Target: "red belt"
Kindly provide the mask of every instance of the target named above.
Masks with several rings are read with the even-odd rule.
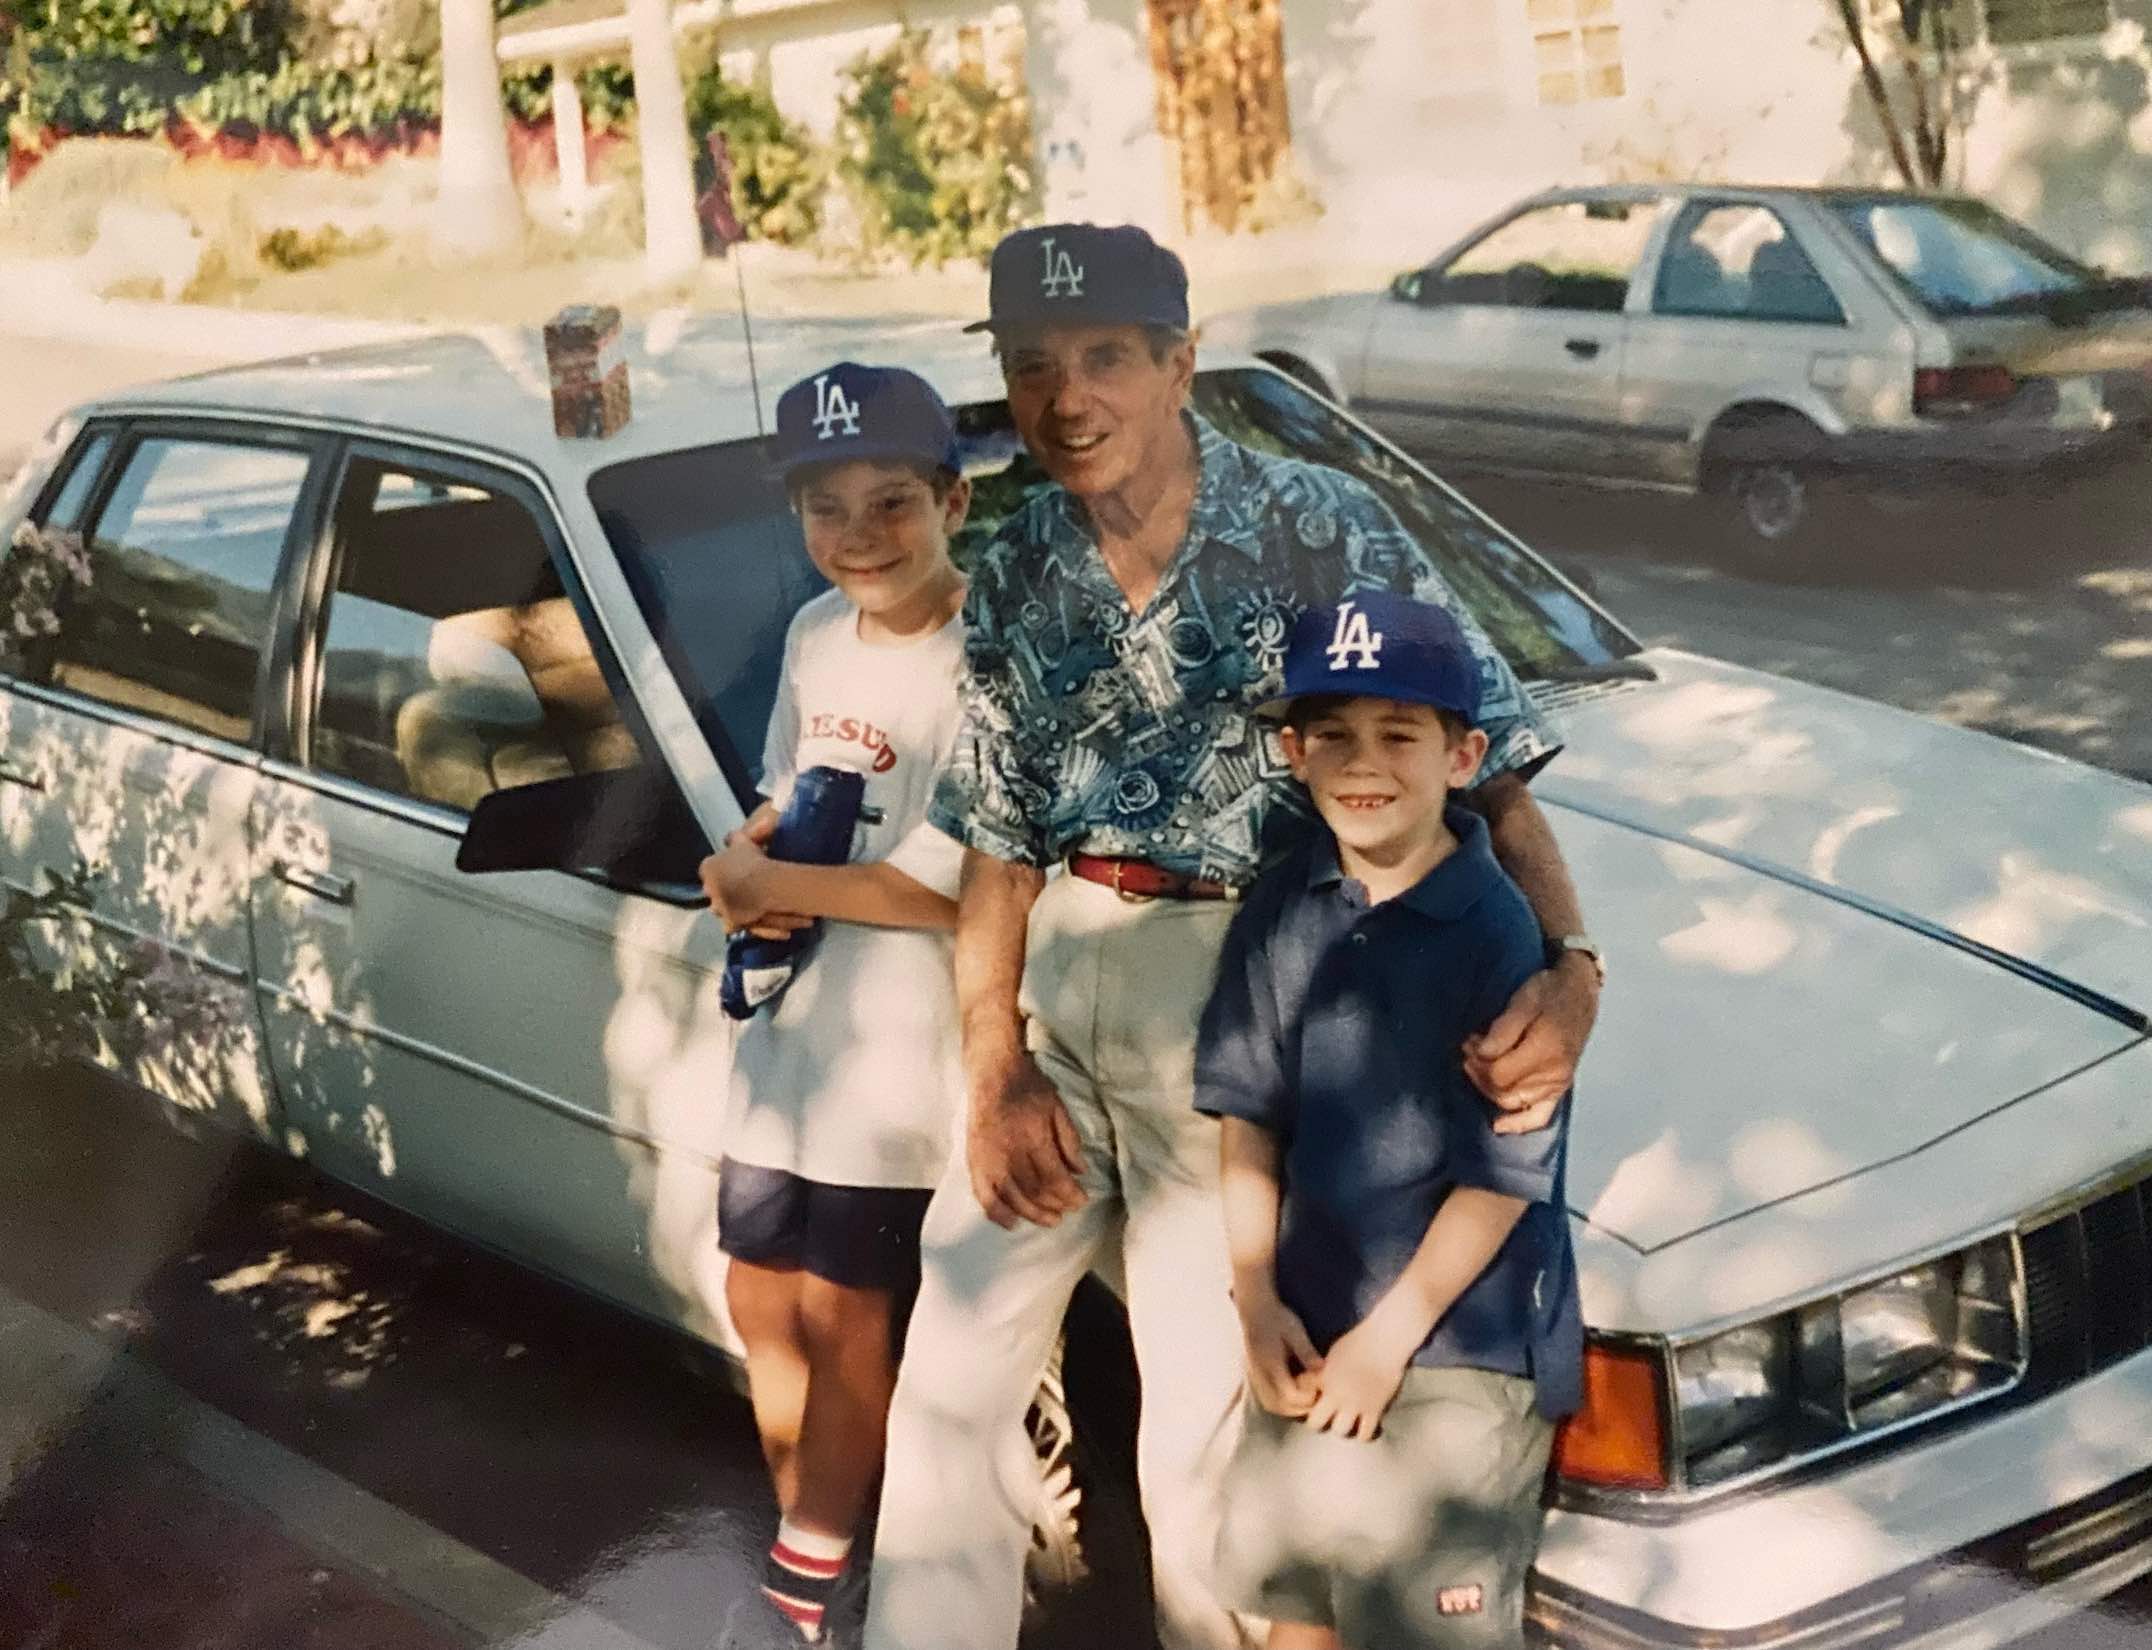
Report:
[[[1070,854],[1067,863],[1072,875],[1112,888],[1118,894],[1129,900],[1157,898],[1206,900],[1234,899],[1238,890],[1224,883],[1196,878],[1137,859],[1101,856],[1079,852]]]

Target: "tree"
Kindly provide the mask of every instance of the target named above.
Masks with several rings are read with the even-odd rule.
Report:
[[[508,250],[520,242],[524,220],[511,166],[491,0],[440,0],[442,97],[439,187],[431,236],[437,249],[450,256],[476,256]]]
[[[1858,58],[1863,86],[1900,178],[1911,188],[1939,188],[1948,181],[1953,137],[1959,123],[1961,33],[1955,0],[1833,0],[1839,19]],[[1895,97],[1889,86],[1893,77],[1902,89]]]
[[[647,276],[654,282],[668,282],[692,274],[703,256],[688,122],[669,0],[627,0],[631,58],[637,108],[637,140],[640,152],[645,220],[645,260]]]

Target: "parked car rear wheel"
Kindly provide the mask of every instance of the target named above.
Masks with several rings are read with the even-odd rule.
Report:
[[[1828,569],[1831,549],[1843,526],[1837,499],[1822,470],[1823,434],[1806,419],[1791,413],[1770,413],[1727,422],[1707,442],[1704,481],[1706,493],[1719,503],[1722,522],[1717,534],[1722,549],[1740,570],[1761,577],[1793,581],[1821,577]]]

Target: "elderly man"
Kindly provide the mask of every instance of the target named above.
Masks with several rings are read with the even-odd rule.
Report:
[[[937,1191],[926,1222],[923,1281],[892,1416],[867,1635],[870,1650],[1010,1650],[1018,1637],[1024,1552],[1037,1489],[1021,1421],[1073,1287],[1112,1238],[1122,1240],[1130,1318],[1143,1386],[1138,1459],[1162,1639],[1171,1647],[1226,1647],[1245,1639],[1209,1586],[1217,1491],[1241,1378],[1240,1336],[1217,1196],[1217,1131],[1192,1110],[1193,1035],[1237,893],[1306,823],[1272,734],[1250,711],[1277,691],[1283,638],[1298,610],[1370,588],[1406,592],[1462,610],[1422,549],[1370,492],[1337,472],[1236,446],[1188,410],[1194,371],[1184,267],[1140,229],[1063,224],[1010,235],[992,258],[990,320],[1017,432],[1054,483],[1027,500],[982,555],[968,599],[965,723],[930,816],[966,845],[956,963],[969,1101],[966,1147]],[[1481,670],[1490,751],[1475,795],[1502,861],[1532,901],[1554,960],[1466,1054],[1474,1081],[1510,1112],[1503,1129],[1543,1126],[1567,1086],[1596,1009],[1599,970],[1551,835],[1524,782],[1556,749],[1512,672],[1466,615]]]

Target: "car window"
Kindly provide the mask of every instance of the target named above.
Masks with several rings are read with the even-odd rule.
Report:
[[[1832,201],[1833,212],[1923,306],[1940,315],[2032,309],[2100,285],[2099,275],[1986,205],[1968,200],[1903,198],[1851,199]]]
[[[1571,201],[1536,207],[1508,221],[1451,260],[1439,273],[1433,294],[1445,303],[1609,312],[1622,310],[1632,276],[1663,205],[1656,201]]]
[[[98,429],[80,443],[43,519],[43,526],[62,531],[76,530],[116,439],[111,429]]]
[[[745,796],[755,785],[787,624],[800,605],[826,586],[807,559],[796,522],[758,444],[743,442],[631,460],[596,473],[589,493],[640,607],[697,716]],[[1525,680],[1560,679],[1602,667],[1634,649],[1621,631],[1534,556],[1395,452],[1277,373],[1231,368],[1198,375],[1193,403],[1222,433],[1249,446],[1336,467],[1374,490],[1426,550]],[[971,517],[953,549],[964,566],[1045,476],[1020,446],[1004,403],[992,400],[958,408],[966,474],[975,482]]]
[[[1658,314],[1843,325],[1845,315],[1824,280],[1777,213],[1760,205],[1696,203],[1686,209],[1671,231],[1654,284],[1653,309]]]
[[[518,499],[468,483],[374,460],[358,460],[347,471],[334,512],[336,574],[328,602],[310,739],[311,766],[400,796],[465,811],[496,789],[637,765],[641,753],[613,698],[534,516]]]
[[[217,441],[151,437],[134,446],[89,534],[80,574],[55,596],[55,629],[42,649],[49,681],[105,702],[238,743],[250,737],[258,667],[270,635],[273,585],[310,461],[305,451]]]

